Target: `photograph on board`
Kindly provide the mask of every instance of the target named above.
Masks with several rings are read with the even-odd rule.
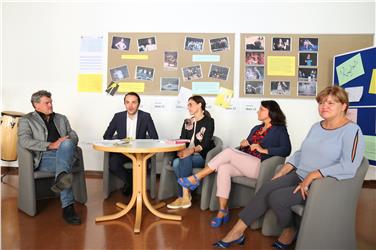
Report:
[[[146,38],[138,39],[138,51],[141,52],[148,52],[152,51],[157,50],[156,37],[150,37]]]
[[[179,78],[175,77],[161,77],[160,80],[160,90],[163,92],[178,92],[179,90]]]
[[[140,80],[146,80],[150,81],[153,80],[154,76],[154,68],[151,68],[147,67],[137,66],[136,69],[136,75],[135,79]]]
[[[298,80],[301,81],[317,81],[318,71],[318,69],[316,68],[299,68],[298,73]]]
[[[263,95],[264,93],[264,82],[262,81],[246,81],[245,84],[245,94],[248,95]]]
[[[200,79],[201,78],[203,78],[200,64],[195,66],[183,67],[182,69],[183,79],[184,81]]]
[[[303,52],[305,53],[299,53],[299,66],[317,66],[317,53],[307,53]]]
[[[264,78],[264,67],[262,66],[246,66],[245,71],[245,79],[246,81],[259,80],[263,80]]]
[[[110,69],[110,75],[113,82],[114,80],[114,82],[122,80],[128,78],[129,76],[128,66],[126,65],[124,65],[119,67]]]
[[[204,47],[204,39],[201,38],[185,37],[184,49],[187,51],[202,52]]]
[[[214,78],[226,81],[228,77],[229,72],[229,68],[212,64],[210,68],[209,76],[210,78]]]
[[[220,38],[210,39],[210,46],[211,52],[218,52],[226,50],[230,49],[229,48],[229,41],[228,37],[224,37]]]
[[[246,36],[245,39],[245,46],[246,50],[252,50],[263,51],[265,48],[265,36]]]
[[[272,40],[272,51],[291,51],[291,38],[285,38],[277,37],[273,37]]]
[[[177,65],[178,61],[177,60],[178,56],[178,52],[176,51],[165,51],[164,54],[164,62],[163,64],[164,68],[169,69],[177,70]]]
[[[317,90],[317,82],[310,81],[312,82],[298,82],[298,96],[316,96]]]
[[[286,95],[284,96],[290,95],[291,91],[290,90],[290,81],[271,81],[271,88],[270,94],[273,95]]]
[[[299,51],[318,51],[318,38],[299,38]]]
[[[246,54],[245,63],[248,65],[264,65],[264,52],[259,52],[247,51],[245,52]]]
[[[129,51],[131,38],[113,36],[112,39],[112,43],[111,48],[123,51]]]

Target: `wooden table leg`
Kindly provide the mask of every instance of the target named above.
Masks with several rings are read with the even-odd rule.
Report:
[[[150,212],[154,214],[156,216],[163,219],[176,220],[182,220],[182,216],[176,215],[166,214],[159,212],[156,208],[152,206],[149,200],[147,195],[146,184],[146,173],[147,159],[148,159],[154,155],[156,153],[150,153],[144,157],[142,164],[143,170],[143,177],[142,175],[143,182],[146,185],[143,185],[142,190],[143,194],[142,197],[146,207],[148,208]],[[158,205],[160,206],[162,204],[158,204],[157,207]]]

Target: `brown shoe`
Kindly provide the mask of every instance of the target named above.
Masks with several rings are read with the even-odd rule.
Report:
[[[181,208],[181,206],[182,198],[180,197],[178,198],[174,201],[168,204],[167,203],[167,208],[173,209],[177,209]]]

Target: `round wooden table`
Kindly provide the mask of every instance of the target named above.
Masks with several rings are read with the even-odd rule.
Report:
[[[185,148],[185,144],[171,144],[160,140],[138,139],[132,141],[128,144],[119,143],[119,140],[99,142],[93,144],[93,148],[100,151],[119,153],[123,154],[132,160],[133,164],[133,193],[130,201],[127,205],[119,202],[115,205],[123,210],[114,214],[98,217],[96,218],[96,222],[112,220],[117,219],[125,215],[136,205],[136,215],[134,229],[135,234],[140,232],[142,213],[142,203],[144,203],[151,213],[160,218],[172,220],[181,220],[182,216],[160,213],[157,209],[165,205],[164,202],[153,207],[148,198],[146,189],[147,161],[152,156],[157,153],[178,151]]]

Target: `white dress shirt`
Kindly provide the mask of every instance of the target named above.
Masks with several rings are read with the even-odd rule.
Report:
[[[137,127],[138,111],[131,119],[127,112],[127,138],[136,139],[136,131]]]

